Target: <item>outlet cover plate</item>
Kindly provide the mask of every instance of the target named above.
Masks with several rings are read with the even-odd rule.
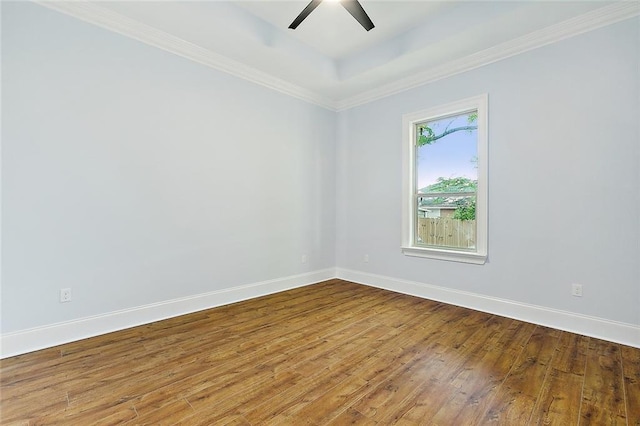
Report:
[[[582,285],[580,284],[574,284],[576,283],[572,284],[572,295],[578,297],[582,297],[583,294],[582,289]]]
[[[65,289],[60,289],[60,302],[62,303],[71,301],[71,289],[69,288],[63,288]]]

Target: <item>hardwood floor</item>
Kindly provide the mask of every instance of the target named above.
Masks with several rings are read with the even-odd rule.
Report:
[[[495,423],[509,425],[640,425],[640,350],[625,346],[479,312],[337,280],[331,281],[2,360],[0,366],[2,425],[184,424],[189,425],[346,425],[471,425]]]

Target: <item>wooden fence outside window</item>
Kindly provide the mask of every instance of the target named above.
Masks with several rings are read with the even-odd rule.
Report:
[[[476,220],[460,220],[449,217],[440,217],[438,218],[418,218],[417,234],[418,240],[418,244],[422,245],[470,249],[476,248]]]

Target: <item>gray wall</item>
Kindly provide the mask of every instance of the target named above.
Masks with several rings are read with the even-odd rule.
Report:
[[[3,2],[2,19],[2,333],[14,331],[326,268],[335,266],[335,113],[253,84],[33,4]],[[73,303],[60,304],[58,290],[64,287],[72,287]],[[308,263],[301,264],[301,254],[308,254]]]
[[[358,271],[629,323],[640,325],[640,198],[639,19],[635,18],[340,113],[338,121],[338,144],[337,267]],[[484,93],[489,93],[489,261],[482,266],[408,257],[401,255],[401,115]],[[571,283],[583,283],[584,295],[581,299],[570,295]],[[363,263],[363,254],[369,254],[370,263]]]

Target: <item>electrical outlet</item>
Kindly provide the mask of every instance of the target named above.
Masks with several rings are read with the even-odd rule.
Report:
[[[65,289],[60,289],[60,302],[70,302],[71,300],[71,288],[63,288]]]
[[[367,254],[366,253],[363,257],[364,264],[365,263],[369,263],[369,255]]]
[[[578,297],[582,297],[583,295],[583,289],[581,284],[574,284],[576,283],[572,284],[572,295]]]
[[[301,257],[301,263],[306,264],[308,260],[308,256],[305,254],[304,253]]]

